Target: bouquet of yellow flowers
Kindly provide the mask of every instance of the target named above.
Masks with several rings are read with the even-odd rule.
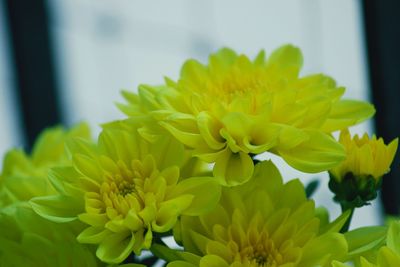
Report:
[[[87,124],[80,124],[68,130],[59,127],[44,130],[30,154],[18,149],[11,150],[5,155],[0,180],[0,266],[149,266],[161,258],[167,267],[256,267],[373,266],[400,267],[400,221],[394,221],[386,226],[370,226],[348,231],[353,211],[375,199],[383,177],[389,170],[397,149],[398,138],[386,145],[381,138],[365,136],[351,136],[348,128],[372,117],[376,109],[370,104],[362,101],[343,99],[345,88],[337,86],[333,79],[323,74],[300,76],[303,59],[299,49],[291,45],[284,45],[267,57],[263,50],[252,60],[225,47],[211,55],[206,65],[194,60],[185,61],[177,81],[165,77],[165,83],[157,86],[140,85],[137,93],[123,92],[126,103],[117,105],[127,118],[105,123],[97,139],[92,139]],[[272,160],[260,161],[256,156],[266,152],[276,154],[292,167],[306,173],[329,172],[329,187],[335,195],[334,200],[342,207],[342,214],[331,221],[325,207],[317,207],[300,180],[294,179],[284,183],[280,172]],[[331,134],[340,130],[338,141]],[[177,245],[171,245],[172,236]]]

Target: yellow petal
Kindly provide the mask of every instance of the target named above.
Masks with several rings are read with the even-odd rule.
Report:
[[[293,148],[288,150],[281,149],[277,149],[278,153],[288,164],[297,169],[304,172],[313,173],[324,171],[329,169],[335,166],[345,159],[345,152],[343,146],[338,143],[331,137],[320,132],[309,130],[305,132],[310,136],[308,140]]]
[[[122,232],[124,233],[112,234],[105,239],[101,242],[96,252],[96,256],[103,261],[109,263],[116,264],[120,263],[128,257],[132,250],[135,240],[133,236],[130,232]]]
[[[190,195],[194,197],[188,208],[183,211],[183,214],[193,216],[197,216],[208,211],[212,210],[216,205],[220,197],[221,192],[221,188],[215,178],[209,177],[196,177],[182,180],[175,188],[171,194],[171,197],[182,195]]]
[[[229,267],[229,265],[225,260],[218,256],[214,255],[205,255],[200,261],[200,267]]]
[[[44,218],[56,222],[67,222],[72,221],[77,219],[77,214],[82,213],[84,208],[83,199],[79,199],[68,196],[60,195],[54,196],[46,196],[33,198],[29,203],[30,203],[35,212]]]
[[[214,169],[213,171],[214,175],[222,185],[230,186],[234,186],[242,184],[249,180],[253,174],[254,166],[253,162],[251,158],[248,154],[241,152],[233,153],[227,148],[224,153],[219,156],[215,163]]]
[[[342,100],[337,102],[332,106],[332,110],[327,121],[325,123],[322,128],[325,132],[331,132],[349,127],[350,126],[357,124],[373,116],[375,112],[374,106],[368,103],[360,101],[352,100]]]

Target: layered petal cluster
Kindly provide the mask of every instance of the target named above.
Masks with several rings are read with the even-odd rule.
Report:
[[[382,138],[377,139],[375,135],[371,138],[365,133],[361,138],[357,135],[352,138],[348,130],[341,130],[339,141],[345,147],[346,153],[346,159],[340,164],[329,171],[330,176],[329,187],[331,191],[335,194],[334,200],[340,203],[343,209],[349,209],[368,205],[370,201],[377,197],[377,191],[380,189],[382,176],[388,172],[396,152],[398,144],[398,139],[393,140],[389,145],[385,144]]]
[[[374,134],[371,139],[366,133],[360,138],[357,134],[352,138],[348,130],[342,130],[338,141],[345,147],[346,153],[346,159],[341,164],[330,170],[330,174],[338,180],[342,180],[348,173],[352,173],[354,176],[359,178],[371,176],[377,181],[390,170],[390,166],[395,156],[398,145],[398,138],[392,141],[387,146],[384,142],[382,138],[377,138]]]
[[[366,258],[362,257],[356,262],[357,266],[362,267],[396,267],[400,266],[400,222],[392,222],[389,227],[387,234],[386,245],[383,246],[378,250],[376,259],[371,260],[367,260]],[[332,267],[350,267],[349,265],[336,261],[332,262]]]
[[[129,104],[120,108],[129,116],[150,115],[182,143],[193,149],[194,155],[209,163],[215,163],[214,174],[224,185],[232,186],[244,183],[251,177],[254,169],[251,155],[268,151],[278,154],[291,166],[305,172],[320,172],[333,167],[345,158],[343,148],[332,139],[329,133],[360,122],[370,117],[374,112],[373,106],[363,102],[340,99],[344,92],[344,88],[336,86],[335,82],[329,77],[319,74],[301,77],[299,75],[303,60],[299,49],[289,44],[274,51],[266,61],[264,52],[260,52],[254,60],[226,48],[210,56],[209,65],[204,65],[195,60],[189,60],[182,66],[180,78],[177,82],[167,79],[164,86],[140,86],[138,95],[126,93],[124,94]]]
[[[174,232],[176,239],[183,244],[185,251],[179,260],[172,261],[167,267],[189,267],[193,266],[210,267],[244,267],[259,266],[268,267],[289,266],[296,267],[327,266],[334,259],[343,259],[347,252],[347,244],[343,235],[336,232],[341,228],[340,223],[334,227],[329,224],[322,226],[321,221],[316,214],[313,201],[306,198],[303,186],[299,180],[293,180],[284,184],[276,167],[270,161],[256,164],[254,175],[248,183],[240,186],[231,188],[225,187],[219,204],[213,211],[195,218],[183,216],[179,225]]]
[[[85,267],[106,266],[106,264],[100,262],[96,257],[93,248],[84,245],[77,242],[76,235],[81,228],[78,224],[61,225],[44,219],[34,213],[32,209],[25,203],[21,202],[9,206],[0,210],[0,266],[17,267],[23,266],[30,267],[55,267],[53,266],[67,267],[80,266]]]
[[[47,129],[40,135],[35,143],[31,154],[29,155],[21,149],[12,149],[6,153],[3,163],[3,169],[0,178],[0,208],[19,201],[29,201],[32,197],[53,194],[55,192],[47,179],[47,174],[50,168],[61,164],[65,164],[69,161],[64,146],[67,139],[75,137],[90,139],[90,132],[88,126],[83,123],[65,131],[62,127],[56,127]]]
[[[79,242],[99,245],[95,254],[103,261],[110,263],[120,263],[132,253],[140,254],[142,249],[148,249],[151,245],[154,233],[163,233],[172,229],[180,215],[198,215],[212,208],[216,205],[220,195],[220,185],[210,177],[193,177],[182,179],[180,173],[180,169],[183,165],[185,152],[182,144],[169,137],[161,138],[152,143],[145,141],[137,132],[108,128],[101,133],[97,145],[81,139],[76,139],[68,143],[68,148],[72,156],[73,165],[53,168],[50,174],[50,178],[59,195],[36,198],[31,201],[34,210],[40,215],[50,220],[58,222],[65,222],[72,221],[78,218],[88,226],[81,232],[77,238]]]

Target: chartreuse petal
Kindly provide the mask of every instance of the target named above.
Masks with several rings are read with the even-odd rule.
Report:
[[[68,131],[66,131],[61,127],[50,128],[43,131],[35,143],[32,152],[32,159],[35,165],[43,164],[50,161],[57,161],[64,155],[64,151],[65,141],[70,138],[74,137],[78,137],[88,139],[90,138],[90,131],[88,125],[84,123],[76,125]]]
[[[151,142],[141,137],[134,126],[134,121],[129,125],[109,125],[100,133],[98,144],[93,144],[80,139],[70,140],[69,149],[73,159],[71,165],[56,167],[51,172],[51,181],[59,195],[34,198],[31,202],[32,206],[36,212],[47,219],[59,222],[67,222],[79,218],[80,222],[86,224],[86,228],[77,237],[78,242],[98,245],[96,254],[102,261],[112,264],[122,263],[132,253],[139,255],[143,249],[149,249],[152,243],[154,233],[166,233],[174,227],[181,215],[197,216],[212,209],[218,202],[221,190],[220,185],[216,179],[208,176],[202,177],[194,177],[187,169],[183,178],[181,174],[181,170],[188,160],[188,152],[180,142],[168,135],[160,135]]]
[[[399,255],[400,255],[400,222],[398,221],[392,221],[388,230],[387,237],[387,246],[394,251]]]
[[[92,226],[90,227],[89,227],[84,230],[78,235],[77,240],[82,243],[95,244],[99,243],[107,237],[107,236],[111,234],[111,232],[103,227],[99,226],[100,227]]]
[[[200,112],[197,117],[197,120],[199,131],[201,135],[202,136],[209,147],[216,150],[221,149],[225,146],[224,141],[219,132],[222,127],[222,125],[218,120],[214,118],[209,114],[205,112]]]
[[[211,71],[219,72],[223,72],[230,68],[231,66],[235,61],[238,57],[238,56],[235,51],[229,48],[226,47],[219,50],[214,54],[210,55],[210,65],[209,67]]]
[[[180,73],[182,77],[190,77],[193,84],[197,84],[201,83],[201,82],[207,74],[207,69],[202,64],[197,61],[192,59],[185,62],[186,63],[182,66],[181,73]]]
[[[377,261],[379,266],[392,267],[400,266],[400,256],[395,252],[388,247],[385,246],[380,249],[379,252]]]
[[[170,263],[166,266],[169,267],[196,267],[199,266],[188,262],[182,261],[175,261]]]
[[[79,187],[80,182],[79,178],[81,176],[73,167],[69,166],[63,166],[61,167],[55,167],[50,170],[48,174],[48,178],[53,187],[57,190],[57,192],[63,195],[68,195],[76,197],[82,197],[82,191]]]
[[[245,136],[243,139],[243,144],[247,150],[254,154],[259,154],[269,150],[273,147],[277,145],[279,135],[281,131],[281,125],[272,123],[267,123],[259,122],[253,129],[253,133],[249,136]]]
[[[190,205],[187,209],[183,210],[183,214],[193,216],[197,216],[213,209],[217,203],[220,197],[221,192],[221,188],[217,181],[213,178],[207,177],[197,177],[186,179],[179,183],[171,193],[170,197],[173,198],[177,196],[184,195],[192,195],[193,199]]]
[[[134,245],[135,239],[129,232],[123,232],[119,233],[115,233],[109,236],[101,242],[96,252],[97,257],[103,261],[110,263],[119,263],[123,261],[132,251]]]
[[[229,264],[222,258],[218,256],[214,255],[207,255],[200,260],[200,267],[229,267]]]
[[[323,74],[315,74],[304,77],[299,76],[303,62],[303,57],[300,49],[292,45],[285,45],[273,51],[267,60],[262,50],[253,61],[245,55],[239,54],[228,48],[223,48],[210,55],[208,64],[203,64],[191,59],[184,63],[178,81],[166,80],[163,86],[140,86],[139,96],[125,94],[132,111],[138,111],[134,116],[150,116],[161,126],[183,144],[193,150],[193,155],[214,165],[214,173],[223,185],[233,186],[245,183],[252,173],[249,163],[249,157],[245,158],[242,154],[260,154],[268,151],[282,156],[292,167],[305,172],[321,172],[338,164],[345,156],[335,141],[329,140],[328,136],[334,131],[356,124],[370,117],[374,112],[373,106],[365,102],[350,100],[342,100],[345,88],[336,85],[334,79]],[[234,167],[229,160],[241,165],[228,172],[226,166]],[[150,136],[161,132],[155,129],[153,133],[146,132]],[[231,154],[225,153],[229,149]]]
[[[304,131],[295,127],[287,126],[283,126],[281,131],[279,133],[279,137],[278,141],[279,146],[279,150],[288,150],[292,149],[309,140],[310,136]]]
[[[81,229],[81,225],[77,222],[65,223],[55,223],[43,218],[37,214],[24,202],[19,202],[4,208],[0,212],[0,253],[1,255],[0,266],[41,266],[46,267],[59,266],[63,267],[78,266],[86,267],[105,266],[96,257],[91,248],[77,242],[75,238],[77,234]]]
[[[20,149],[13,149],[7,152],[3,164],[3,169],[1,173],[0,186],[2,189],[0,192],[0,206],[7,206],[19,201],[28,201],[34,197],[51,195],[56,193],[48,178],[48,174],[50,169],[57,166],[61,166],[70,164],[70,159],[66,150],[64,149],[66,142],[72,138],[89,138],[89,130],[86,124],[80,124],[67,131],[61,127],[48,128],[41,133],[35,143],[31,154],[26,153]]]
[[[344,259],[347,252],[347,243],[343,234],[338,233],[336,225],[341,225],[341,220],[333,223],[325,232],[320,230],[319,217],[315,216],[315,203],[306,197],[304,187],[299,180],[292,180],[284,185],[281,175],[271,161],[257,163],[253,176],[248,182],[236,187],[223,187],[220,202],[213,210],[197,217],[182,216],[180,222],[176,236],[183,245],[186,252],[192,253],[201,257],[199,266],[257,266],[266,262],[279,266],[299,266],[303,267],[318,266],[328,266],[333,259]],[[177,262],[175,266],[180,266],[182,259]]]
[[[321,132],[308,130],[304,132],[308,134],[308,139],[291,149],[286,150],[286,149],[277,148],[277,153],[290,165],[295,168],[304,172],[314,173],[327,170],[335,166],[345,159],[345,152],[343,146],[338,143],[330,136]]]
[[[270,56],[267,62],[267,67],[272,67],[276,68],[283,74],[289,78],[296,78],[302,66],[303,62],[303,58],[300,49],[291,45],[284,45],[273,52]]]
[[[378,266],[370,262],[366,259],[364,257],[360,257],[360,261],[361,267],[375,267]],[[383,265],[381,266],[378,267],[393,267],[395,266],[385,265]]]
[[[190,194],[184,194],[162,203],[159,208],[156,216],[156,220],[152,224],[152,230],[159,232],[165,232],[172,228],[176,224],[178,215],[182,213],[188,209],[192,204],[194,196]]]
[[[303,267],[312,266],[316,266],[319,262],[319,264],[324,265],[330,262],[334,259],[342,259],[346,256],[347,248],[347,243],[343,235],[336,233],[329,233],[319,237],[315,238],[309,243],[305,247],[301,262],[299,266]],[[321,263],[321,257],[323,259]]]
[[[172,166],[182,166],[185,159],[185,153],[184,146],[179,142],[175,139],[171,138],[159,138],[154,144],[151,148],[150,152],[153,156],[157,163],[159,167],[163,169]]]
[[[332,267],[349,267],[349,266],[341,262],[339,262],[335,260],[335,261],[332,262]],[[370,267],[374,267],[372,264]],[[364,266],[367,267],[369,266]]]
[[[201,133],[191,132],[187,131],[183,129],[179,129],[177,125],[168,124],[164,122],[160,122],[160,125],[167,129],[174,137],[182,143],[190,147],[198,147],[198,146],[203,144],[204,142],[200,134]]]
[[[356,263],[356,266],[365,267],[395,267],[400,266],[400,255],[398,250],[399,236],[399,221],[394,221],[390,223],[389,228],[376,226],[372,227],[365,227],[348,232],[346,235],[350,248],[348,258]],[[334,266],[348,266],[337,263],[336,262]]]
[[[56,222],[68,222],[77,219],[77,214],[83,212],[83,199],[78,199],[73,197],[62,195],[57,195],[51,196],[38,197],[31,199],[30,203],[35,212],[44,218]]]
[[[234,186],[239,185],[244,183],[250,179],[253,173],[254,167],[253,161],[249,155],[243,152],[233,153],[227,148],[222,155],[221,154],[215,163],[214,169],[213,171],[214,175],[221,184],[227,186]]]
[[[332,106],[332,110],[327,120],[321,128],[326,132],[331,132],[349,127],[349,126],[357,124],[373,116],[375,112],[375,109],[373,105],[365,102],[353,100],[342,100],[337,102]]]

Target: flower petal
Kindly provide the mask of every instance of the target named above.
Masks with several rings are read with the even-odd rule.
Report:
[[[108,263],[116,264],[120,263],[127,258],[132,251],[135,241],[134,236],[129,232],[125,232],[121,233],[117,233],[110,235],[105,239],[101,242],[96,252],[97,257],[101,260]]]
[[[101,242],[111,234],[111,233],[108,229],[104,229],[104,227],[96,227],[90,226],[82,231],[77,237],[77,240],[81,243],[93,244],[97,244]]]
[[[214,169],[213,171],[214,175],[222,185],[229,186],[234,186],[242,184],[248,181],[251,177],[253,173],[254,167],[253,161],[249,155],[243,152],[233,153],[228,149],[226,149],[225,152],[218,157],[215,163]]]
[[[329,169],[335,166],[345,159],[345,152],[343,146],[334,140],[331,136],[317,131],[307,130],[306,132],[309,136],[308,140],[293,148],[287,150],[278,148],[277,152],[288,164],[297,169],[304,172],[313,173],[324,171]]]
[[[331,132],[349,127],[350,126],[357,124],[369,118],[374,115],[375,109],[373,105],[362,101],[350,100],[342,100],[337,102],[333,105],[332,110],[327,120],[321,128],[326,132]]]
[[[78,199],[73,197],[62,195],[57,195],[55,196],[50,196],[38,197],[34,198],[29,202],[36,213],[45,218],[52,221],[57,222],[67,222],[72,221],[77,219],[77,215],[84,212],[84,206],[83,199]]]
[[[205,255],[200,261],[200,267],[229,267],[229,265],[225,260],[218,256],[214,255]]]
[[[175,196],[186,195],[190,195],[194,197],[189,207],[183,211],[183,214],[193,216],[197,216],[210,210],[214,208],[218,201],[220,197],[221,191],[221,187],[215,179],[211,177],[196,177],[183,180],[176,186],[171,195],[171,197]]]

